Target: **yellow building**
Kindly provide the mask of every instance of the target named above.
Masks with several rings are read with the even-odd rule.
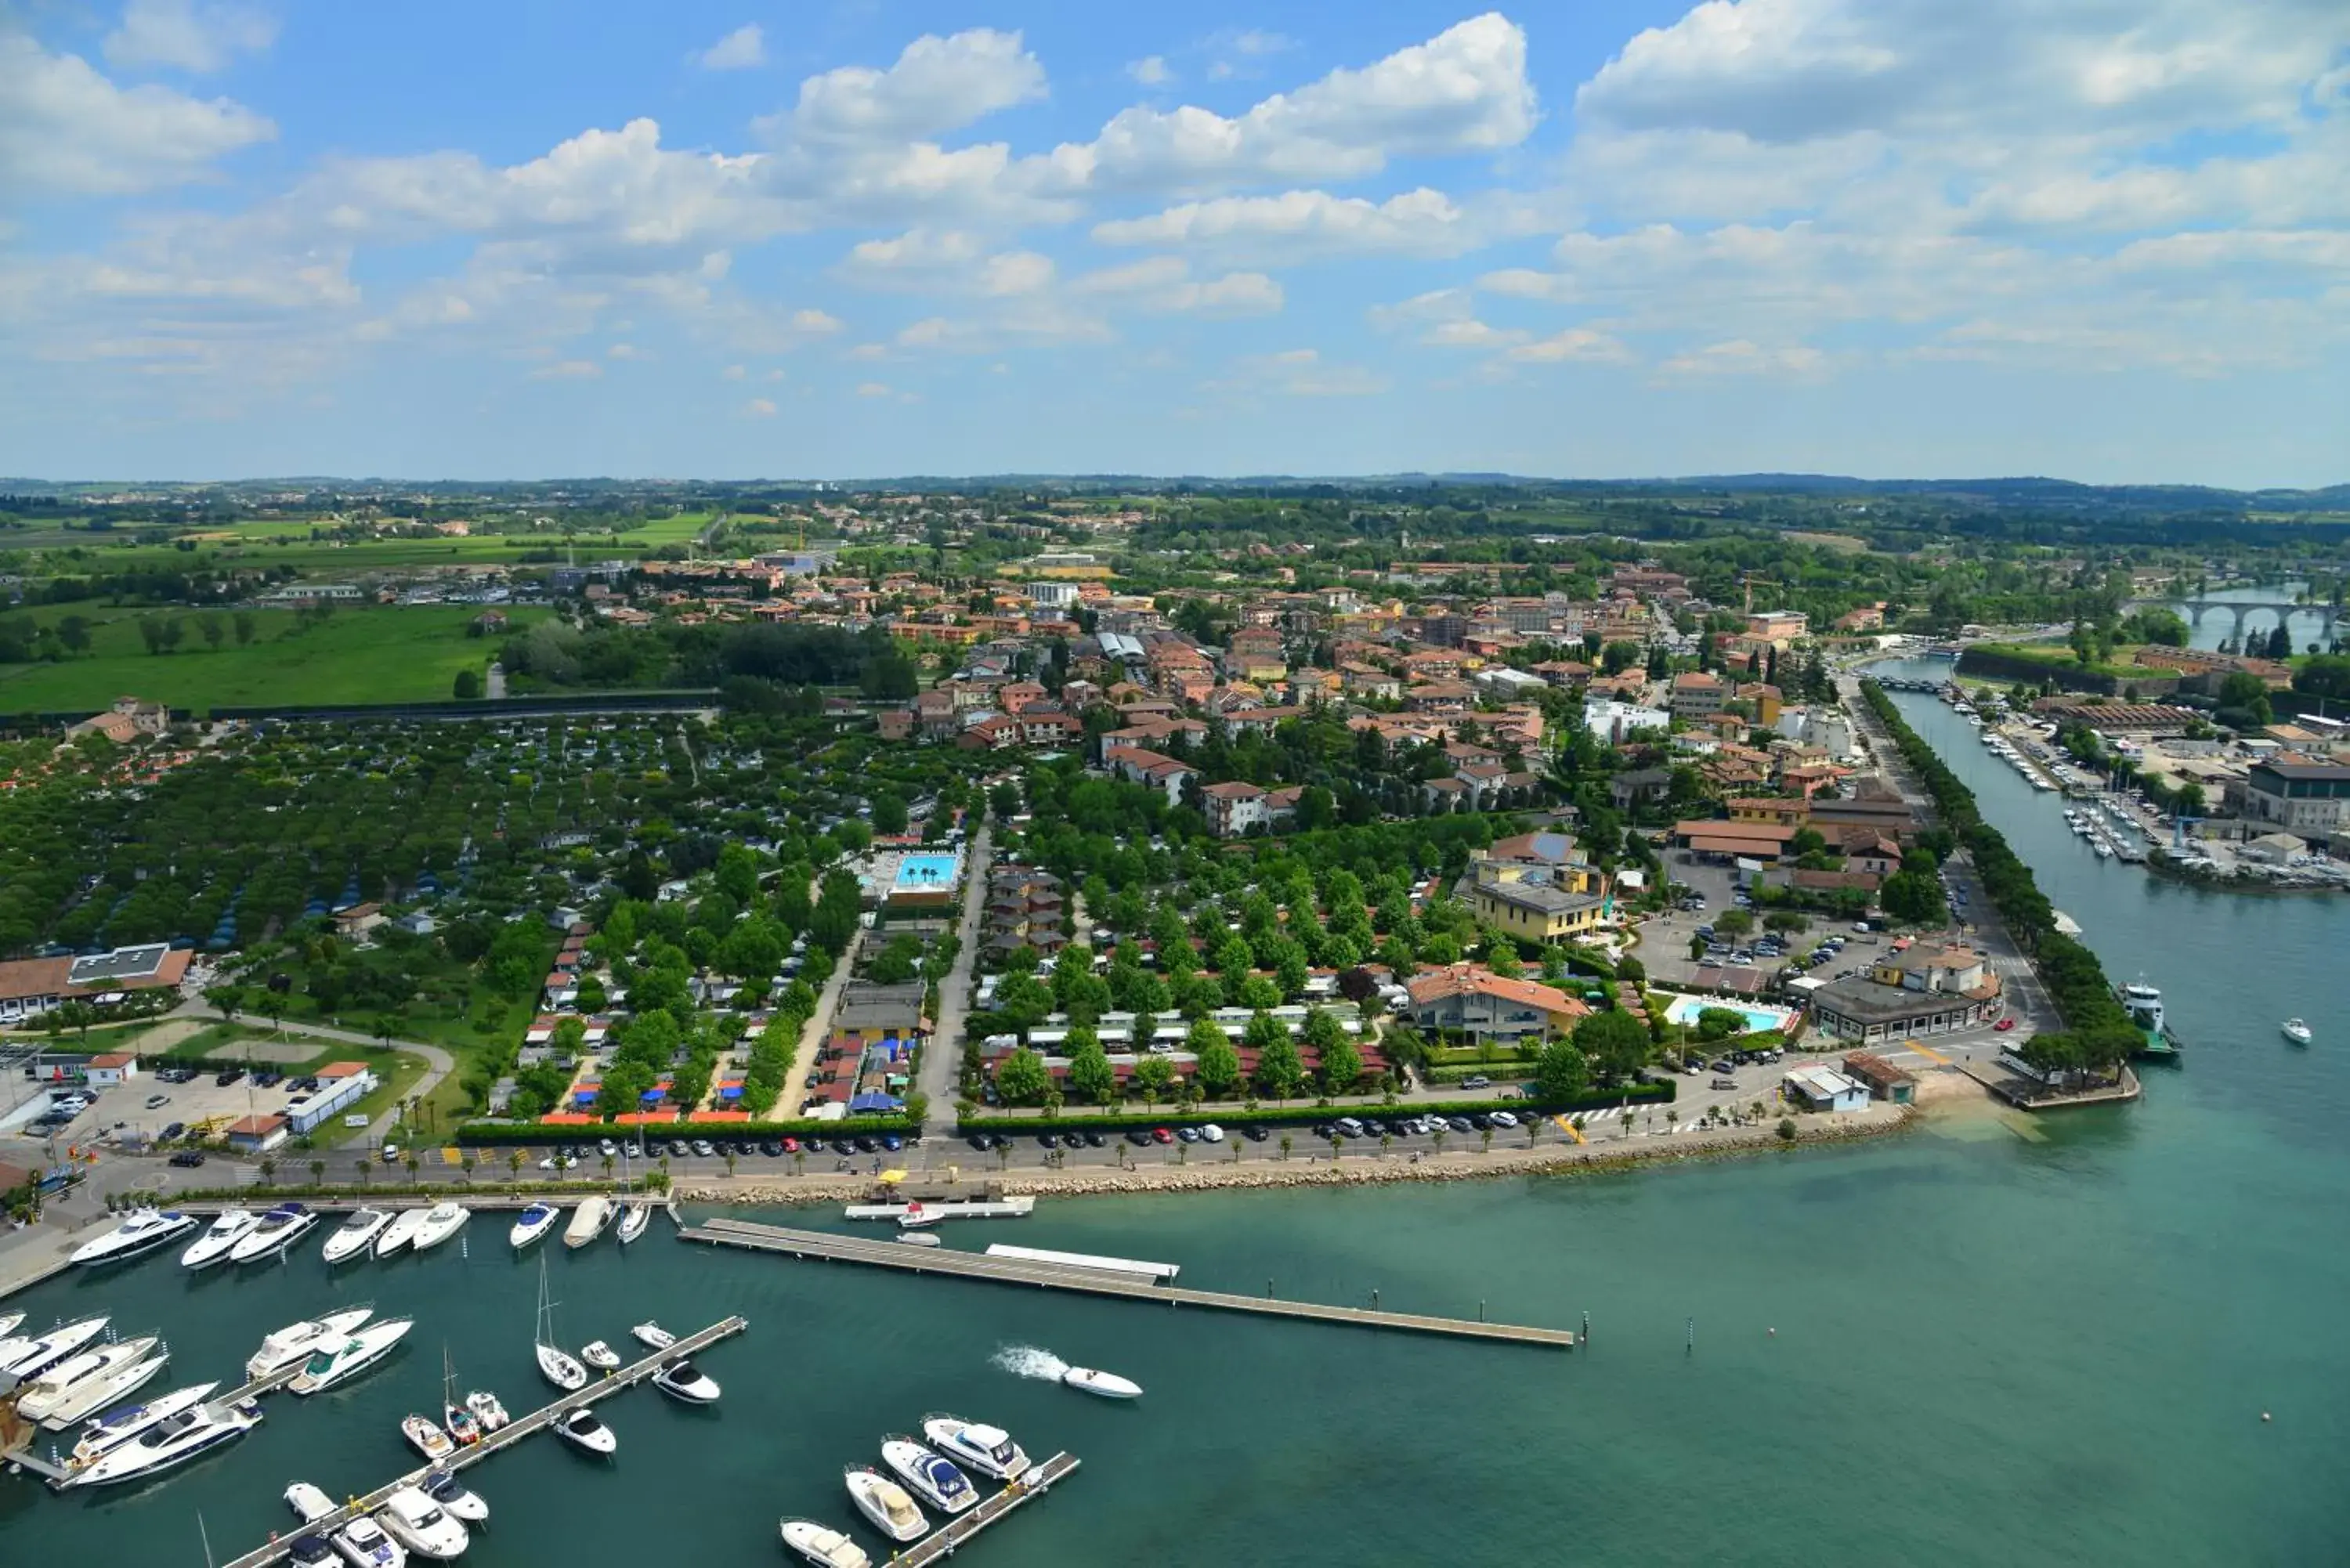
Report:
[[[1482,884],[1471,889],[1472,907],[1479,919],[1524,941],[1547,942],[1588,933],[1599,926],[1605,900],[1595,894],[1569,892],[1552,887],[1513,880]]]

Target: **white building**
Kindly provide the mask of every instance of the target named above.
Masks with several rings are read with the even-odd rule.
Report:
[[[1836,1069],[1822,1065],[1798,1067],[1784,1075],[1783,1085],[1790,1096],[1803,1103],[1808,1109],[1844,1112],[1864,1110],[1871,1100],[1871,1091],[1866,1084]]]
[[[290,1100],[286,1109],[286,1120],[296,1136],[306,1134],[357,1103],[378,1085],[376,1078],[362,1063],[331,1063],[318,1070],[319,1088],[297,1104]]]
[[[1611,744],[1619,743],[1639,731],[1665,732],[1669,726],[1672,717],[1669,711],[1607,699],[1597,699],[1586,701],[1583,719],[1587,731],[1597,740]]]

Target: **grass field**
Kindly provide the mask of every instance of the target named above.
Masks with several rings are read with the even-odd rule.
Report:
[[[525,534],[373,539],[348,542],[312,540],[307,520],[261,520],[190,532],[180,537],[196,547],[185,552],[175,544],[138,545],[129,535],[37,529],[0,531],[0,563],[24,550],[41,575],[137,570],[190,570],[205,566],[250,569],[286,566],[310,580],[348,580],[370,572],[422,566],[511,564],[534,552],[562,551],[567,546],[558,530]],[[580,561],[639,556],[692,540],[711,522],[712,513],[694,512],[655,520],[623,534],[579,534],[571,546]]]
[[[98,711],[126,693],[202,712],[217,706],[374,703],[447,700],[459,670],[483,670],[497,645],[495,639],[467,638],[464,627],[481,611],[463,605],[346,609],[312,629],[296,632],[294,611],[256,610],[255,640],[240,649],[230,628],[216,649],[203,642],[194,612],[132,611],[68,606],[10,612],[3,620],[35,618],[50,627],[70,612],[93,620],[91,652],[62,662],[0,666],[0,713]],[[136,623],[142,617],[166,618],[176,613],[186,632],[177,652],[149,654]],[[549,614],[545,609],[525,607],[505,612],[517,627]]]

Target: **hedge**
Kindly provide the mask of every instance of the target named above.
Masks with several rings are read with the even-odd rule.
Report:
[[[1206,1114],[1196,1111],[1139,1114],[1083,1112],[1049,1117],[1041,1115],[983,1117],[960,1123],[958,1132],[1122,1131],[1188,1125],[1232,1127],[1249,1124],[1308,1126],[1345,1116],[1388,1117],[1423,1115],[1471,1115],[1503,1110],[1554,1115],[1607,1108],[1625,1103],[1669,1103],[1677,1099],[1678,1083],[1668,1076],[1555,1102],[1522,1098],[1361,1105],[1261,1106],[1253,1112],[1244,1107]]]
[[[785,1137],[830,1138],[845,1136],[882,1135],[918,1136],[922,1129],[903,1116],[865,1116],[829,1121],[802,1119],[767,1122],[681,1123],[621,1127],[608,1123],[549,1125],[502,1122],[466,1123],[454,1134],[457,1144],[480,1147],[557,1144],[608,1138],[633,1141],[640,1130],[647,1145],[713,1138],[730,1141],[778,1139]]]

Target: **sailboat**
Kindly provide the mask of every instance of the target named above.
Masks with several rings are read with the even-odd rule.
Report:
[[[472,1407],[458,1396],[452,1359],[444,1342],[444,1397],[443,1421],[448,1436],[460,1445],[469,1446],[481,1440],[483,1435],[482,1425]]]
[[[586,1366],[555,1343],[553,1336],[553,1303],[548,1293],[546,1257],[542,1252],[535,1344],[536,1359],[543,1376],[561,1390],[575,1391],[585,1386],[589,1379]]]

